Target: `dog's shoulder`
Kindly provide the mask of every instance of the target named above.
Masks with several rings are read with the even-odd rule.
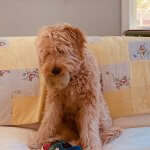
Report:
[[[86,71],[88,71],[87,75],[91,75],[91,73],[93,77],[96,78],[97,78],[97,74],[98,76],[100,72],[99,69],[96,59],[91,51],[87,49],[86,52],[85,56],[86,54],[85,59],[85,65],[83,69]]]

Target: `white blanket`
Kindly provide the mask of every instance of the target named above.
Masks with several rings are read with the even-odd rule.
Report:
[[[110,143],[104,146],[104,150],[150,150],[150,127],[147,127],[143,128],[136,128],[124,129],[122,134],[121,136]],[[29,138],[33,133],[33,131],[28,129],[24,129],[11,127],[0,127],[0,150],[29,150],[26,145],[27,141]]]
[[[150,127],[147,127],[143,128],[132,128],[123,130],[123,132],[121,136],[110,143],[104,146],[104,150],[150,150]]]
[[[29,150],[26,144],[27,144],[27,142],[29,138],[33,133],[34,131],[27,129],[20,128],[10,127],[0,127],[0,150]]]

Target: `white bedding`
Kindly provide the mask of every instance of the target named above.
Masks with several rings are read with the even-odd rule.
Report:
[[[29,150],[27,146],[26,147],[27,141],[31,135],[32,135],[34,131],[27,129],[20,128],[10,127],[0,127],[0,150]]]
[[[124,129],[122,135],[118,138],[111,142],[111,143],[104,146],[104,150],[150,150],[150,127],[144,127],[142,128],[136,128]]]
[[[150,127],[146,127],[144,128],[136,128],[124,129],[122,135],[118,138],[116,139],[112,142],[104,146],[104,150],[150,150]],[[12,127],[0,127],[0,150],[29,150],[26,145],[28,139],[33,133],[33,131],[31,130],[18,128]]]

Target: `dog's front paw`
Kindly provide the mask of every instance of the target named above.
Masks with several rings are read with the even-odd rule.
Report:
[[[101,133],[101,137],[103,145],[104,144],[106,144],[110,142],[116,138],[121,134],[121,129],[119,128],[113,128],[109,130]]]
[[[32,150],[40,150],[42,146],[44,143],[42,138],[37,136],[37,134],[35,134],[35,135],[29,138],[28,143],[28,147]]]
[[[78,140],[73,140],[68,142],[73,146],[77,146],[77,145],[81,146],[81,142],[79,138]]]
[[[42,145],[34,141],[28,143],[28,148],[31,150],[40,150],[42,146]]]
[[[102,150],[102,145],[100,140],[94,140],[96,141],[91,141],[87,143],[88,142],[85,142],[81,141],[81,145],[83,149],[84,150]]]

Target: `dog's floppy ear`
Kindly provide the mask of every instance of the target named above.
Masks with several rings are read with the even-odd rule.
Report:
[[[68,34],[71,39],[71,44],[72,44],[74,48],[76,48],[78,52],[77,52],[82,60],[84,57],[84,49],[86,41],[84,33],[79,29],[70,25],[66,25],[68,24],[64,25],[64,26],[63,30]]]
[[[44,47],[48,47],[49,43],[49,37],[48,36],[44,36],[38,35],[35,42],[36,49],[38,58],[38,60],[40,67],[42,66],[45,60],[45,58],[48,52],[46,48],[45,50]]]

